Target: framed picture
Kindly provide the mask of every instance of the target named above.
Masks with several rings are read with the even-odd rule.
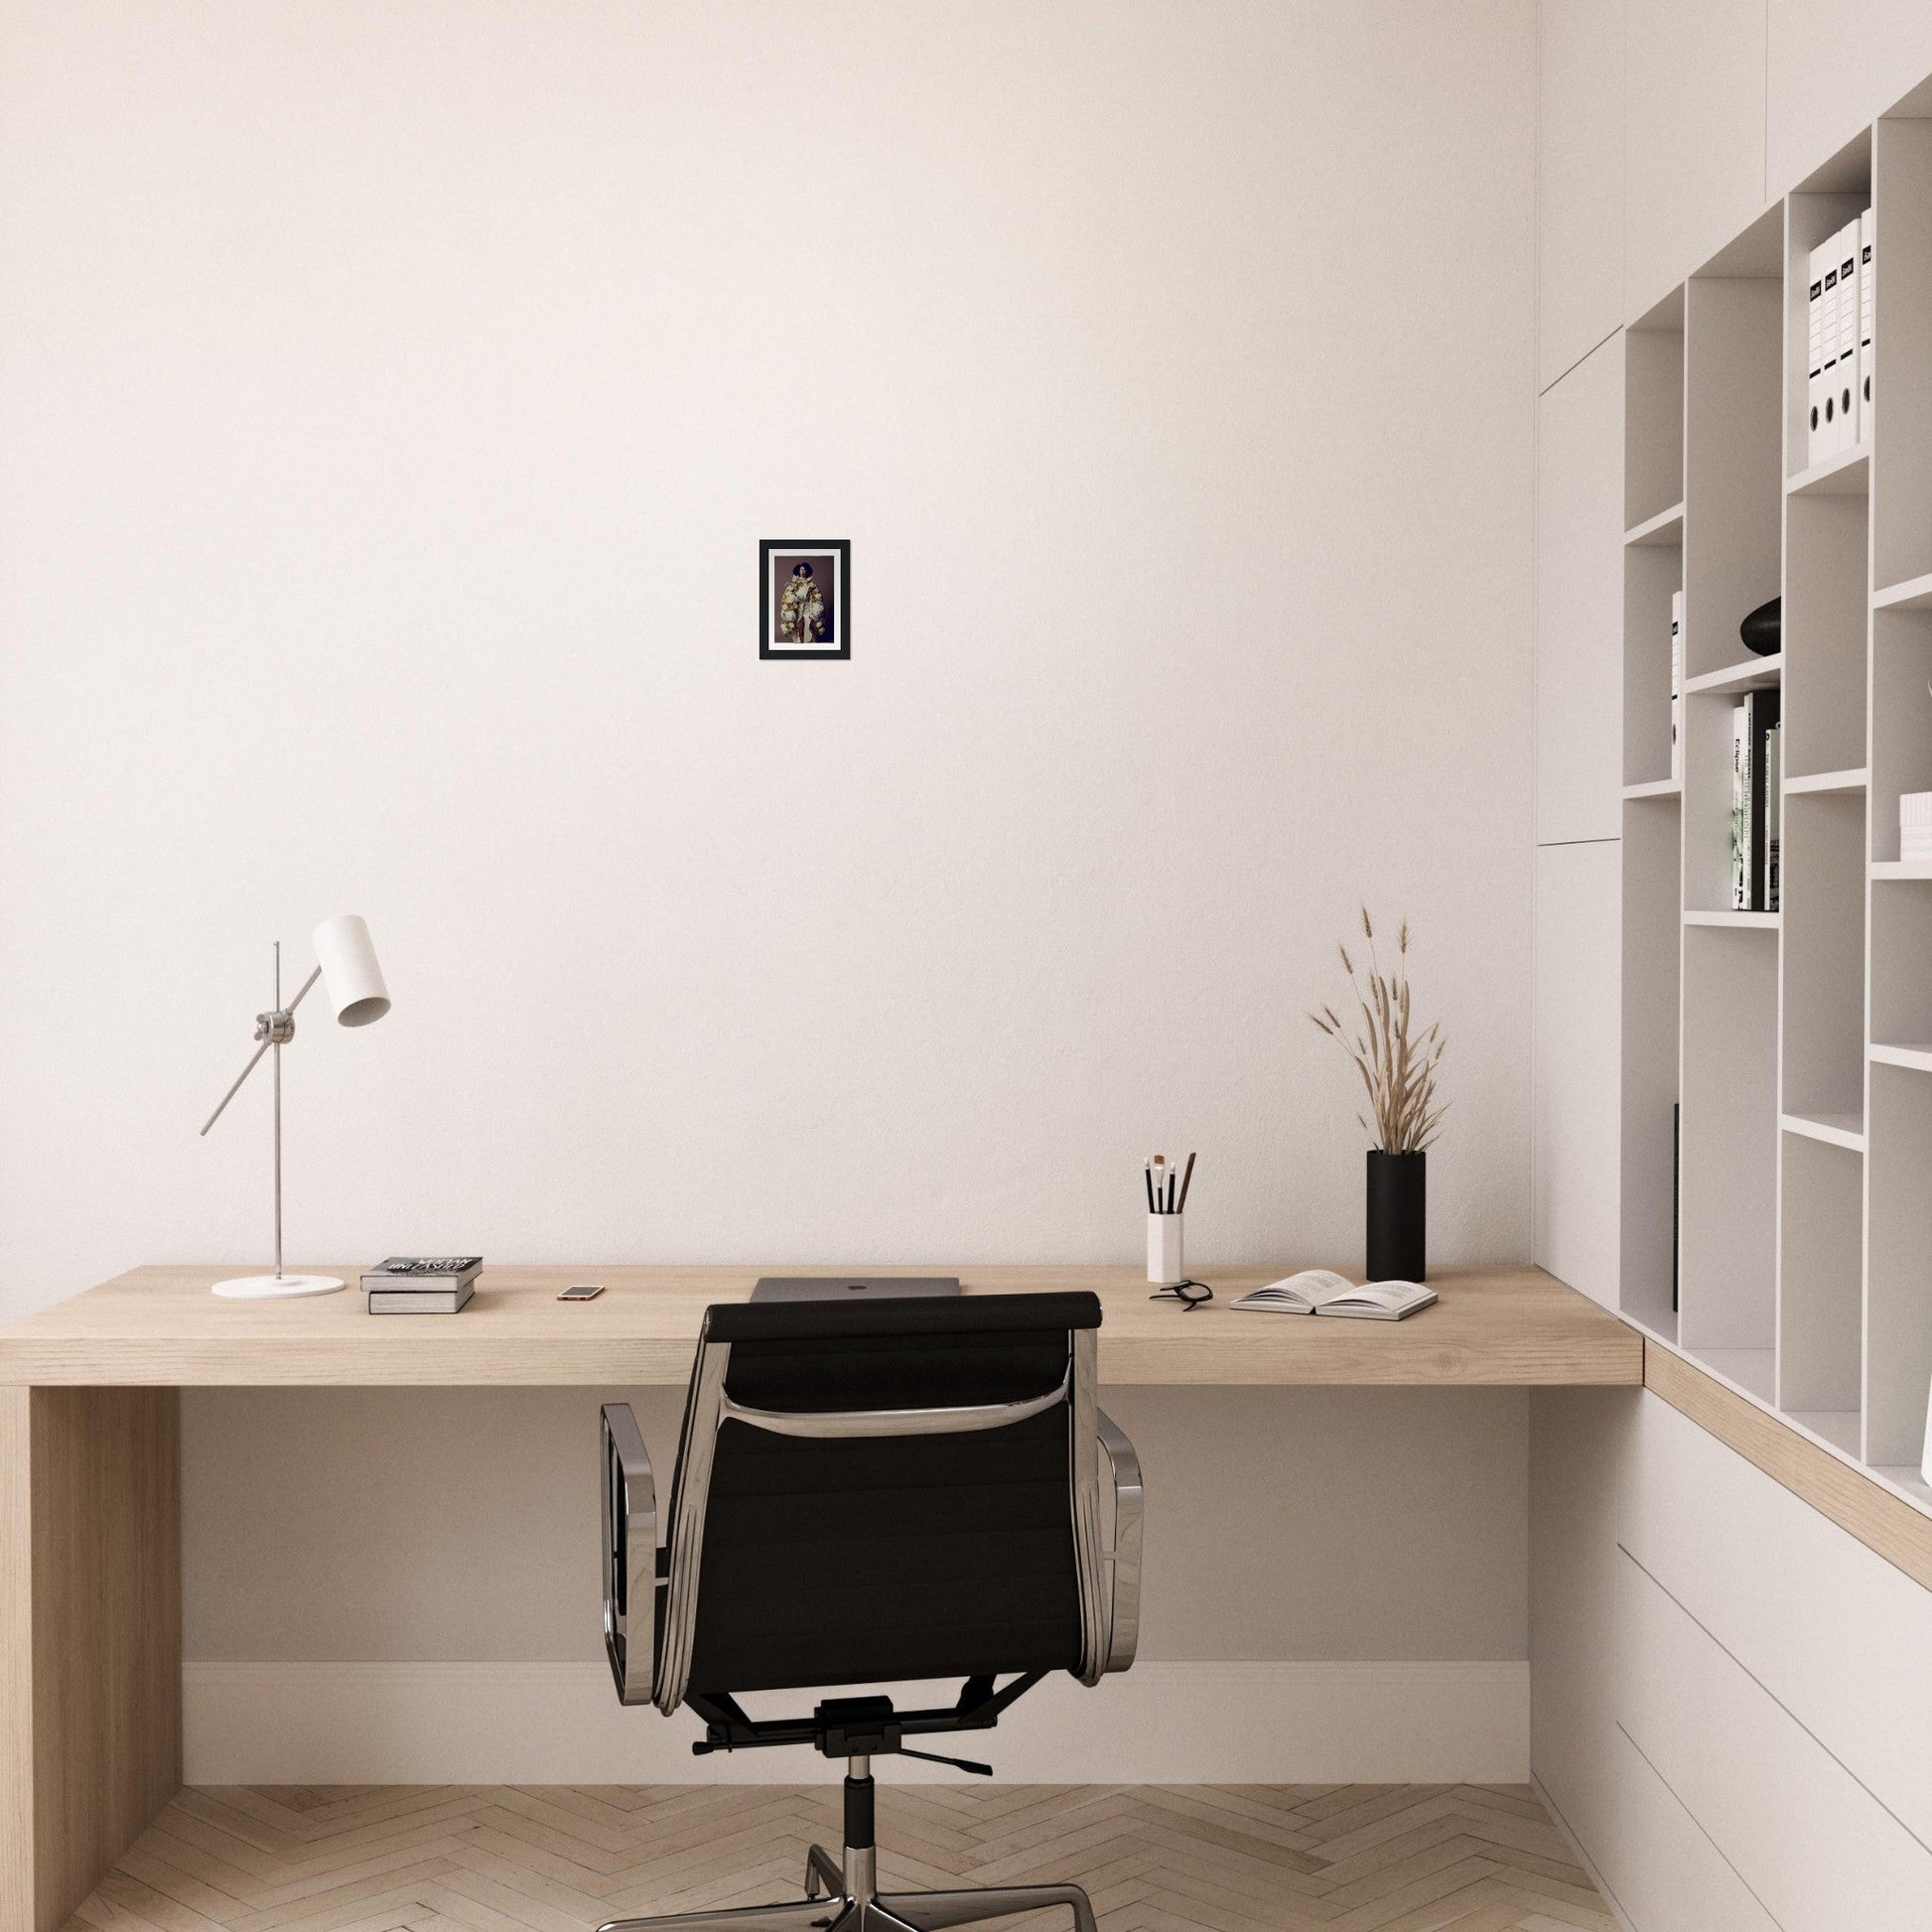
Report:
[[[759,658],[849,659],[851,652],[850,541],[826,540],[762,540],[759,545]]]

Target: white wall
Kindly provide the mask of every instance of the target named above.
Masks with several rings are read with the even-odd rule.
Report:
[[[1421,1002],[1448,1023],[1453,1113],[1432,1173],[1433,1257],[1518,1259],[1528,1248],[1529,700],[1534,31],[1530,0],[1449,6],[1013,4],[69,4],[31,0],[0,24],[0,1312],[18,1313],[147,1258],[264,1259],[268,1091],[250,1090],[206,1143],[194,1131],[242,1059],[277,933],[302,973],[313,922],[345,907],[369,916],[397,1003],[376,1031],[344,1035],[306,1012],[288,1062],[289,1251],[298,1262],[472,1247],[501,1258],[956,1261],[1134,1256],[1142,1154],[1198,1147],[1189,1259],[1358,1257],[1361,1154],[1352,1072],[1306,1023],[1359,897],[1414,921]],[[755,657],[757,540],[803,533],[853,540],[855,646],[850,665],[764,665]],[[1520,1658],[1521,1606],[1442,1622],[1437,1654]],[[259,1530],[238,1510],[192,1529],[190,1595]],[[1469,1411],[1457,1469],[1522,1437],[1515,1401]],[[246,1457],[233,1409],[191,1410],[193,1454]],[[1516,1535],[1522,1497],[1472,1490],[1481,1547]],[[487,1435],[508,1413],[478,1396],[466,1426]],[[396,1422],[392,1467],[429,1425]]]
[[[152,1256],[259,1259],[266,1235],[265,1089],[201,1143],[194,1131],[242,1059],[276,933],[305,970],[309,926],[344,906],[369,915],[397,1001],[378,1031],[346,1035],[305,1016],[289,1064],[289,1243],[304,1258],[473,1245],[502,1257],[1129,1258],[1140,1236],[1133,1169],[1150,1146],[1199,1146],[1193,1253],[1347,1257],[1361,1242],[1353,1075],[1305,1023],[1359,896],[1415,919],[1422,999],[1449,1021],[1455,1115],[1431,1178],[1438,1255],[1515,1257],[1525,1249],[1531,39],[1525,7],[687,6],[34,5],[10,8],[0,43],[0,970],[6,1309],[18,1311]],[[755,657],[757,539],[821,531],[854,540],[856,654],[850,666],[762,665]],[[1482,305],[1437,300],[1476,256],[1502,265]],[[1352,234],[1346,328],[1317,300]]]

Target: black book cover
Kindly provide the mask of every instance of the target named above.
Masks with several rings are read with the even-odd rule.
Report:
[[[1779,723],[1780,691],[1774,688],[1752,690],[1745,694],[1746,724],[1750,754],[1750,839],[1751,873],[1749,885],[1749,907],[1754,910],[1769,910],[1767,860],[1767,813],[1768,788],[1766,741],[1770,729]]]
[[[1681,1218],[1681,1103],[1673,1103],[1673,1188],[1671,1278],[1671,1311],[1676,1314],[1679,1307],[1679,1253]]]

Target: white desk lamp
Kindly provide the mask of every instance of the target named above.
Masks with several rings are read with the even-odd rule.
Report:
[[[340,1025],[359,1028],[382,1018],[391,1004],[363,917],[350,914],[331,918],[316,928],[312,938],[319,963],[286,1009],[281,1006],[280,942],[274,944],[274,1001],[271,1010],[257,1015],[254,1038],[261,1043],[201,1131],[205,1137],[264,1055],[272,1049],[274,1081],[274,1182],[275,1274],[231,1279],[213,1284],[212,1294],[230,1299],[276,1299],[332,1293],[345,1286],[340,1278],[283,1274],[281,1102],[281,1048],[295,1036],[294,1012],[320,977]]]

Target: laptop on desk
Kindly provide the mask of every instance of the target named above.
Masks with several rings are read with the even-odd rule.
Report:
[[[756,1283],[750,1300],[760,1303],[866,1299],[874,1301],[960,1295],[962,1285],[957,1277],[892,1277],[852,1274],[819,1276],[761,1277]]]

